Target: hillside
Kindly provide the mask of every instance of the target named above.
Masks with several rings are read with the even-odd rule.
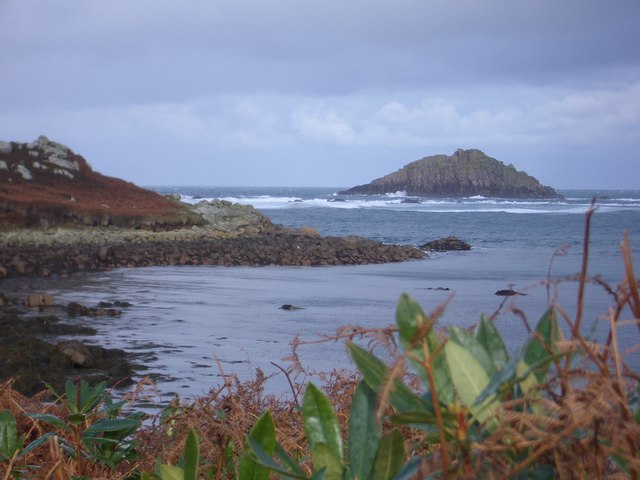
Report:
[[[462,197],[480,195],[490,197],[513,198],[557,198],[562,197],[553,188],[541,185],[538,180],[524,172],[518,170],[512,165],[506,165],[476,149],[464,150],[459,148],[452,156],[436,155],[427,157],[409,164],[397,171],[366,184],[354,187],[339,193],[347,195],[374,194],[383,194],[404,191],[411,196]]]
[[[87,161],[64,145],[52,141],[41,135],[36,141],[30,143],[0,142],[0,225],[3,229],[66,226],[113,226],[154,230],[161,230],[204,223],[203,218],[178,202],[120,179],[105,176],[92,170]]]

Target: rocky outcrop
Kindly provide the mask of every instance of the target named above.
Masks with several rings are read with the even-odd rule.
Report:
[[[238,234],[256,234],[263,233],[270,230],[274,227],[270,219],[256,210],[253,206],[240,204],[218,199],[214,199],[210,201],[204,200],[197,203],[193,208],[196,213],[200,214],[213,230],[220,232],[229,233],[234,232]]]
[[[397,262],[425,258],[425,252],[412,246],[390,245],[357,237],[322,237],[281,229],[257,235],[245,235],[227,238],[205,237],[194,238],[160,235],[153,240],[114,243],[70,242],[0,244],[0,277],[64,275],[80,271],[105,270],[122,267],[192,265],[254,266],[271,265],[301,266],[365,264]]]
[[[471,249],[471,245],[458,238],[454,236],[450,236],[448,237],[431,241],[424,244],[420,248],[424,250],[435,251],[465,251]]]
[[[64,145],[50,140],[46,136],[41,136],[32,143],[0,142],[0,225],[6,230],[17,228],[48,228],[60,226],[118,226],[128,228],[163,230],[205,223],[203,219],[185,205],[119,179],[108,177],[94,171],[85,159]]]
[[[457,197],[475,196],[479,195],[491,197],[510,198],[562,198],[553,188],[541,185],[538,180],[524,172],[519,171],[512,165],[506,165],[476,149],[467,150],[459,149],[452,155],[435,155],[410,163],[398,171],[377,179],[368,184],[354,187],[341,193],[346,195],[375,194],[383,194],[403,191],[412,196]]]

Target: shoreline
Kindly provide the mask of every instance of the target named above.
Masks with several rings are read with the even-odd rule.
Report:
[[[427,257],[425,252],[413,246],[389,245],[359,237],[322,237],[309,228],[293,230],[274,225],[266,232],[248,234],[214,231],[210,228],[193,227],[189,229],[157,232],[106,227],[96,227],[76,229],[18,230],[0,233],[0,323],[3,327],[3,340],[0,344],[0,355],[6,360],[0,381],[15,378],[14,388],[24,394],[31,395],[45,389],[45,382],[59,389],[67,379],[80,376],[93,381],[107,380],[109,385],[127,385],[144,366],[136,364],[137,354],[119,349],[105,348],[87,341],[96,330],[74,325],[74,317],[87,316],[97,319],[118,316],[122,311],[107,304],[89,307],[72,302],[67,305],[58,305],[48,293],[33,290],[18,294],[14,291],[8,296],[3,293],[3,279],[27,279],[69,276],[81,272],[98,272],[122,268],[187,265],[254,266],[323,266],[402,262]],[[74,360],[78,354],[91,358],[87,362]]]
[[[82,271],[102,271],[117,268],[131,268],[145,266],[204,265],[247,266],[279,265],[288,266],[358,265],[366,264],[399,262],[424,258],[428,255],[417,247],[405,245],[390,245],[359,237],[321,237],[310,229],[291,230],[283,228],[275,228],[267,232],[249,235],[213,235],[210,230],[195,227],[187,230],[152,232],[131,230],[87,229],[76,230],[60,229],[50,232],[25,230],[0,234],[0,279],[21,276],[36,276],[67,275]]]

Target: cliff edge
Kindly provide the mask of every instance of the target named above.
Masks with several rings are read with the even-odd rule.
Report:
[[[522,171],[518,171],[513,165],[506,165],[476,149],[458,149],[452,156],[436,155],[427,157],[409,164],[395,172],[372,181],[371,183],[354,187],[340,193],[345,195],[382,194],[404,191],[409,195],[416,196],[451,197],[463,197],[480,195],[489,197],[512,198],[563,198],[552,187],[541,185],[538,180]]]

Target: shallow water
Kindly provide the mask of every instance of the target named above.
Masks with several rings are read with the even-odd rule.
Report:
[[[401,292],[409,293],[428,311],[453,296],[441,323],[468,326],[475,324],[481,313],[493,314],[505,298],[494,295],[495,291],[508,287],[501,272],[486,269],[483,252],[442,255],[428,260],[382,265],[331,267],[156,267],[87,274],[68,279],[41,281],[40,288],[50,291],[59,302],[77,301],[89,305],[102,301],[127,301],[134,305],[117,318],[89,318],[76,320],[98,329],[98,335],[86,340],[139,353],[155,378],[164,397],[200,395],[221,383],[216,357],[225,373],[235,373],[242,379],[250,378],[259,367],[268,375],[277,374],[269,384],[269,390],[275,393],[286,390],[285,378],[271,362],[287,367],[283,358],[290,354],[290,341],[298,334],[306,341],[333,335],[343,325],[358,325],[368,328],[382,328],[394,322],[395,306]],[[330,342],[300,346],[299,354],[304,366],[316,371],[329,371],[334,368],[351,368],[343,342]],[[511,286],[527,294],[506,299],[506,306],[514,304],[527,313],[532,324],[544,312],[548,292],[535,278],[521,276]],[[516,349],[528,335],[521,320],[506,311],[496,322],[510,349]],[[609,301],[601,288],[590,288],[585,318],[592,319],[605,311],[600,308]],[[560,285],[560,295],[570,313],[574,311],[575,283]],[[293,304],[303,309],[289,311],[278,308],[284,304]]]
[[[453,296],[441,323],[472,326],[482,313],[493,314],[505,300],[506,304],[496,323],[511,350],[518,348],[528,336],[522,321],[506,310],[512,304],[525,312],[532,326],[557,295],[570,316],[575,313],[576,283],[565,282],[547,292],[543,282],[549,273],[554,280],[576,275],[580,271],[585,213],[594,194],[603,196],[603,192],[564,192],[568,199],[555,201],[509,201],[498,199],[420,199],[421,203],[402,203],[406,196],[359,197],[335,203],[337,189],[240,189],[205,187],[165,187],[160,191],[182,193],[188,197],[221,197],[256,205],[275,222],[294,227],[311,225],[324,235],[357,235],[385,242],[416,245],[453,234],[474,245],[472,251],[434,255],[429,259],[396,264],[334,267],[154,267],[77,275],[64,279],[38,279],[4,283],[2,288],[50,291],[59,303],[75,301],[91,306],[101,301],[127,301],[134,305],[119,318],[75,319],[98,329],[99,335],[86,340],[139,353],[148,370],[142,374],[154,374],[165,401],[177,392],[182,396],[199,395],[221,384],[219,363],[225,373],[236,373],[242,380],[252,377],[255,367],[275,376],[267,385],[274,394],[288,390],[286,379],[271,362],[287,367],[283,358],[290,354],[290,343],[296,334],[309,341],[332,335],[343,325],[360,325],[367,328],[381,328],[393,323],[397,299],[403,291],[411,295],[428,311]],[[631,238],[636,259],[640,253],[640,192],[607,192],[592,220],[589,275],[599,275],[615,288],[623,273],[619,244],[626,230]],[[300,346],[299,354],[305,367],[319,371],[351,366],[342,341]],[[601,319],[611,304],[611,297],[599,286],[587,287],[583,332],[601,336],[608,323]],[[619,335],[623,350],[639,342],[637,327],[628,327]],[[509,287],[528,295],[501,298],[493,292]],[[640,361],[637,352],[626,359],[637,371]],[[304,309],[288,311],[278,308],[284,304],[298,305]]]

